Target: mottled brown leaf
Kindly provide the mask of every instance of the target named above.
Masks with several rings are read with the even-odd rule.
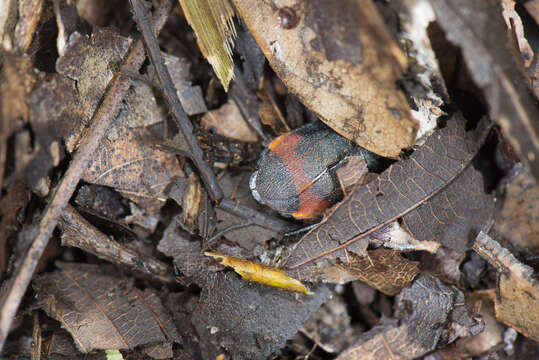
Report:
[[[117,71],[121,60],[127,51],[131,40],[110,29],[102,29],[98,28],[90,37],[78,34],[71,36],[69,40],[69,46],[66,50],[64,56],[58,59],[56,66],[57,72],[73,80],[77,81],[77,89],[80,96],[84,101],[81,105],[83,108],[83,112],[89,116],[93,114],[98,105],[109,82]]]
[[[102,144],[94,156],[93,160],[84,176],[84,180],[90,183],[108,186],[140,197],[160,199],[164,203],[165,196],[164,191],[168,184],[176,177],[184,176],[175,154],[166,153],[156,149],[144,139],[144,129],[125,129],[124,133],[119,137],[103,139]]]
[[[444,0],[432,0],[431,4],[435,11],[438,23],[445,32],[447,39],[460,47],[470,75],[478,87],[482,90],[487,102],[491,118],[499,124],[519,154],[521,159],[528,165],[534,178],[539,178],[539,111],[536,101],[532,96],[527,85],[528,80],[523,67],[521,55],[512,42],[513,35],[508,33],[499,7],[493,5],[490,1]]]
[[[397,298],[397,306],[401,321],[400,326],[395,322],[373,328],[359,338],[356,344],[343,352],[337,359],[341,360],[366,359],[415,359],[435,349],[438,343],[445,345],[460,336],[466,336],[479,333],[483,328],[481,323],[469,317],[464,304],[464,294],[454,286],[447,286],[434,277],[422,275],[415,280],[411,288],[405,288]],[[454,334],[446,329],[461,328],[460,334]]]
[[[410,148],[414,143],[418,126],[411,113],[403,93],[398,90],[395,83],[401,76],[406,66],[406,58],[392,38],[376,8],[371,0],[330,2],[326,1],[299,1],[293,7],[289,4],[297,19],[291,26],[281,24],[278,8],[285,5],[251,0],[233,0],[235,5],[274,70],[288,88],[310,109],[335,131],[365,148],[382,156],[397,158],[403,148]]]
[[[368,251],[366,256],[359,256],[352,253],[348,253],[350,262],[335,265],[343,271],[349,272],[352,276],[387,295],[392,296],[396,295],[404,287],[408,287],[419,272],[419,263],[417,262],[408,260],[401,256],[399,251],[384,249],[375,249],[377,250]]]
[[[170,316],[155,293],[149,289],[141,291],[133,286],[133,281],[102,272],[98,266],[83,264],[70,264],[64,263],[59,270],[38,277],[35,283],[38,290],[38,302],[46,313],[60,322],[71,335],[78,349],[85,354],[95,349],[131,349],[136,346],[151,343],[179,341],[179,336]]]
[[[213,359],[225,349],[232,359],[239,360],[263,360],[283,346],[287,340],[294,336],[304,321],[327,300],[330,294],[329,290],[323,286],[314,290],[315,295],[309,296],[301,295],[301,301],[297,299],[295,294],[258,284],[242,281],[237,274],[219,272],[208,277],[207,282],[200,296],[200,303],[193,317],[194,324],[206,351],[202,357],[208,359]]]
[[[308,263],[323,257],[330,259],[346,259],[345,248],[363,255],[368,241],[365,237],[392,221],[404,216],[404,222],[414,237],[424,240],[440,241],[443,245],[463,251],[467,248],[467,237],[471,230],[479,231],[483,223],[492,210],[492,199],[483,193],[482,179],[479,173],[470,166],[472,160],[487,134],[490,125],[484,118],[474,131],[465,132],[465,118],[457,114],[447,121],[447,126],[431,136],[424,145],[413,153],[409,159],[394,164],[367,185],[357,188],[332,210],[328,216],[315,228],[308,233],[296,244],[285,266],[301,273],[301,265],[314,266]],[[299,279],[303,276],[291,274]]]
[[[539,342],[539,282],[536,277],[532,268],[521,263],[506,249],[501,246],[498,242],[491,238],[486,233],[481,232],[477,237],[473,247],[474,250],[498,270],[499,274],[498,290],[499,296],[495,298],[495,307],[496,317],[502,322],[534,340]]]

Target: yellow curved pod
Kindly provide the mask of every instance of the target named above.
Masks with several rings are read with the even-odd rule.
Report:
[[[205,252],[205,255],[216,259],[221,264],[233,268],[235,272],[242,276],[243,280],[251,281],[270,286],[279,288],[290,291],[303,293],[309,295],[313,294],[306,286],[299,281],[286,275],[284,270],[271,267],[258,263],[214,252]]]

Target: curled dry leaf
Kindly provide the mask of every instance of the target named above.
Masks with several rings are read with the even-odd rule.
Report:
[[[462,252],[468,248],[467,239],[471,230],[479,231],[493,214],[493,199],[484,193],[482,175],[470,165],[491,127],[486,119],[481,120],[474,131],[466,132],[464,118],[458,114],[448,120],[446,127],[433,134],[422,147],[414,152],[409,159],[394,164],[368,184],[357,188],[338,204],[318,226],[305,235],[294,247],[285,265],[295,277],[302,279],[302,272],[312,272],[315,265],[322,265],[325,260],[345,259],[347,250],[363,255],[369,240],[366,237],[399,218],[403,218],[403,222],[413,237],[424,242],[432,240]]]
[[[35,281],[38,291],[38,302],[47,314],[61,322],[71,335],[79,351],[86,353],[96,349],[130,349],[140,345],[159,342],[179,342],[179,336],[170,316],[155,293],[150,290],[140,291],[133,286],[133,281],[124,279],[102,272],[97,266],[84,264],[60,264],[62,269],[41,276]]]
[[[290,291],[303,293],[309,295],[313,294],[306,286],[299,281],[286,275],[284,270],[267,266],[259,263],[234,257],[212,252],[205,252],[205,255],[215,259],[224,266],[232,267],[234,271],[241,275],[244,280],[251,281],[266,285],[283,289]]]
[[[497,319],[535,341],[539,341],[539,282],[534,276],[534,272],[532,268],[521,263],[506,249],[502,247],[499,243],[481,231],[474,242],[473,249],[499,271],[498,290],[499,296],[495,297],[495,310]]]
[[[251,0],[233,0],[235,5],[274,70],[292,92],[327,124],[338,133],[373,152],[386,157],[397,158],[403,148],[410,148],[415,141],[418,124],[412,116],[404,95],[397,88],[395,83],[406,67],[406,59],[388,32],[372,0],[330,2],[324,1],[281,1],[277,7],[274,3]],[[279,11],[278,7],[289,6],[287,12]],[[289,21],[293,17],[294,26],[290,26]]]

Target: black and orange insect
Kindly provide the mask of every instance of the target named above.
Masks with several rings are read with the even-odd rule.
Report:
[[[372,157],[373,155],[336,133],[321,122],[316,122],[299,128],[293,131],[280,136],[271,142],[261,155],[258,165],[258,170],[251,175],[250,186],[253,196],[257,201],[274,209],[285,216],[289,216],[299,219],[306,219],[319,217],[326,209],[341,199],[342,193],[335,171],[346,156],[359,154]]]

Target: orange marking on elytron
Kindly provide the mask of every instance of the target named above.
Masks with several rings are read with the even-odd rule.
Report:
[[[294,187],[299,195],[299,209],[291,215],[294,217],[300,219],[317,217],[327,208],[329,207],[329,203],[325,199],[308,189],[312,186],[313,181],[309,175],[304,171],[304,161],[296,152],[296,148],[302,136],[293,133],[282,135],[276,139],[268,146],[269,150],[279,157],[288,170],[293,182]],[[286,142],[282,142],[286,138]]]
[[[273,140],[268,146],[269,150],[273,150],[288,134],[283,134],[285,135],[282,135]]]

